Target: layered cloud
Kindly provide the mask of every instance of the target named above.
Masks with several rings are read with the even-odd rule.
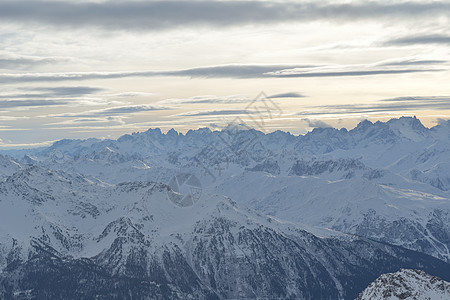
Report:
[[[285,93],[275,94],[269,96],[269,98],[301,98],[306,97],[303,94],[295,92],[289,92]]]
[[[61,73],[28,73],[0,74],[0,83],[46,82],[81,81],[85,80],[106,79],[113,79],[135,77],[146,77],[171,76],[201,78],[257,78],[265,76],[269,73],[282,70],[296,68],[296,69],[312,67],[308,65],[225,65],[223,66],[212,66],[169,71],[146,71],[124,72],[83,72]]]
[[[63,86],[59,87],[22,87],[12,92],[0,94],[0,108],[7,109],[28,108],[38,107],[59,106],[92,105],[105,104],[105,100],[101,98],[93,98],[92,95],[105,91],[103,88],[86,86]]]
[[[307,68],[295,68],[279,70],[264,74],[265,76],[281,78],[312,77],[344,77],[363,76],[386,75],[390,75],[411,73],[432,72],[443,71],[447,69],[445,61],[431,60],[402,60],[404,61],[390,62],[383,62],[372,64],[337,65],[320,66]]]
[[[413,19],[431,16],[436,17],[440,16],[447,17],[450,13],[450,3],[442,1],[419,2],[415,1],[379,2],[372,1],[368,2],[339,3],[327,2],[241,1],[214,1],[198,0],[176,1],[114,1],[90,2],[66,1],[44,1],[6,0],[0,2],[0,20],[4,22],[39,23],[61,27],[71,27],[75,28],[92,27],[121,30],[158,30],[189,26],[211,26],[222,27],[239,25],[293,22],[304,22],[318,20],[345,22],[364,19],[384,20],[390,18],[396,21],[406,18]]]
[[[79,113],[69,113],[54,115],[51,117],[66,117],[73,118],[71,117],[84,118],[96,117],[121,116],[142,112],[155,111],[169,110],[172,108],[160,106],[146,105],[130,105],[128,106],[121,106],[88,111]]]
[[[325,105],[305,106],[303,110],[296,112],[285,111],[278,114],[276,118],[291,118],[293,115],[302,117],[303,121],[307,122],[308,127],[328,127],[329,125],[318,120],[309,118],[316,118],[320,116],[331,116],[354,115],[359,117],[364,115],[371,114],[397,113],[419,111],[443,111],[450,110],[450,96],[412,96],[408,97],[399,97],[379,100],[375,102],[367,104],[347,104]],[[233,116],[245,116],[250,117],[253,115],[260,117],[267,117],[267,113],[259,110],[245,109],[233,109],[193,111],[178,114],[175,116],[192,117],[210,117]]]
[[[385,42],[386,45],[392,45],[403,46],[416,45],[437,44],[450,45],[450,35],[442,34],[429,34],[427,35],[413,35],[396,38],[391,39]]]
[[[238,79],[261,78],[282,78],[305,77],[336,77],[359,76],[387,75],[426,72],[433,72],[446,70],[445,61],[433,60],[423,61],[405,61],[394,64],[332,65],[327,66],[301,65],[234,65],[212,66],[184,69],[180,70],[158,71],[112,72],[85,72],[63,73],[28,73],[0,74],[0,83],[52,82],[79,81],[107,79],[113,79],[135,77],[179,77],[202,78],[231,78]]]
[[[450,110],[450,96],[412,96],[410,97],[399,97],[387,99],[383,99],[371,104],[345,104],[329,105],[311,106],[302,111],[295,114],[299,116],[338,115],[360,115],[369,114],[392,113],[408,112],[413,111],[424,111],[428,110],[433,111],[440,111]]]
[[[14,108],[33,107],[53,106],[57,106],[66,105],[70,103],[70,101],[56,100],[11,100],[3,101],[5,100],[0,100],[0,109]]]
[[[254,101],[254,99],[239,95],[235,95],[223,97],[219,97],[214,95],[204,95],[202,96],[198,96],[187,98],[175,98],[162,100],[158,102],[158,104],[165,105],[176,105],[197,104],[231,104],[248,103]]]
[[[97,87],[81,86],[67,87],[61,86],[63,87],[44,87],[40,88],[36,87],[32,88],[21,88],[21,93],[0,94],[0,99],[30,99],[53,98],[57,97],[61,98],[72,97],[76,97],[99,93],[107,90],[102,88]]]
[[[0,55],[0,69],[6,69],[10,70],[21,69],[27,68],[27,69],[36,67],[36,66],[52,64],[61,61],[55,58],[39,57],[23,56],[14,55],[16,56],[7,55],[9,56]]]
[[[205,111],[191,112],[179,114],[181,116],[189,116],[191,117],[196,116],[194,117],[203,116],[218,116],[239,115],[248,115],[255,114],[259,115],[262,113],[258,111],[253,111],[245,109],[231,109],[229,110],[219,110]]]

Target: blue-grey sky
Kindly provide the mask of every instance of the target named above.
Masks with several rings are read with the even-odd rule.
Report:
[[[416,115],[428,126],[434,125],[438,119],[448,119],[450,115],[450,32],[450,1],[290,1],[280,0],[240,1],[228,0],[140,1],[106,0],[101,1],[37,0],[1,0],[0,8],[0,148],[42,145],[62,138],[115,137],[128,132],[145,130],[151,127],[184,131],[206,126],[216,128],[237,120],[254,127],[262,126],[255,122],[255,115],[264,119],[264,130],[271,131],[279,129],[302,134],[316,126],[352,127],[362,119],[380,120],[403,115]],[[260,107],[252,101],[261,91],[270,96],[273,112],[260,113]]]

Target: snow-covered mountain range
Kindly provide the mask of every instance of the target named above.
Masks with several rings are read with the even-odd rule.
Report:
[[[86,297],[125,298],[159,298],[226,299],[303,297],[309,299],[327,299],[352,298],[378,275],[401,267],[422,268],[433,274],[450,277],[450,265],[426,255],[364,239],[316,229],[316,236],[306,231],[299,225],[283,222],[243,207],[225,196],[203,194],[193,206],[179,207],[167,196],[176,192],[163,183],[137,182],[112,185],[59,171],[52,171],[35,166],[17,172],[0,184],[0,236],[1,298],[9,299],[26,293],[35,298],[73,299]]]
[[[361,122],[354,130],[319,128],[305,135],[296,136],[280,131],[267,133],[234,125],[218,132],[203,128],[182,134],[172,130],[163,134],[159,128],[123,136],[116,140],[62,140],[47,148],[3,152],[0,156],[0,298],[78,298],[93,295],[106,299],[187,298],[221,299],[268,298],[352,299],[381,274],[396,271],[400,268],[420,269],[446,280],[450,279],[450,172],[450,122],[428,129],[415,118],[401,118],[382,123]],[[191,182],[182,188],[181,178],[191,178]]]

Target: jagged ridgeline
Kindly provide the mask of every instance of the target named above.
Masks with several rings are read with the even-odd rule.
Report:
[[[402,269],[394,273],[383,274],[372,283],[360,294],[356,300],[383,299],[422,299],[445,300],[450,298],[450,283],[419,270]]]
[[[404,269],[416,269],[449,281],[450,213],[450,173],[448,168],[450,153],[450,125],[446,122],[429,130],[414,118],[402,118],[383,123],[362,122],[353,130],[321,128],[299,137],[280,131],[266,134],[255,130],[226,129],[221,131],[201,129],[182,134],[172,130],[165,134],[158,129],[123,136],[117,140],[62,140],[47,148],[5,152],[0,157],[0,299],[350,299],[354,299],[372,282],[379,286],[380,275]]]

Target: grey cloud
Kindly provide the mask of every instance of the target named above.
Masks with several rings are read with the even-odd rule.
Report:
[[[42,58],[20,57],[9,57],[11,58],[0,57],[0,69],[10,69],[12,70],[19,69],[27,67],[27,68],[31,68],[39,65],[52,63],[56,63],[58,60],[51,58]]]
[[[432,34],[430,35],[418,35],[408,36],[392,39],[388,41],[385,42],[386,45],[409,45],[432,44],[441,44],[450,45],[450,35]]]
[[[52,87],[30,88],[25,88],[28,90],[32,91],[48,93],[53,95],[62,96],[77,96],[82,95],[93,94],[101,92],[106,91],[106,89],[98,87],[82,86],[67,86],[65,87]]]
[[[100,79],[111,79],[131,77],[140,77],[155,76],[154,72],[86,72],[82,73],[39,73],[7,74],[0,74],[0,83],[13,83],[36,82],[50,82],[73,81],[78,81]]]
[[[89,118],[93,118],[101,116],[111,116],[124,115],[142,112],[149,111],[155,111],[170,110],[171,108],[161,106],[143,105],[132,105],[130,106],[124,106],[108,108],[97,110],[93,110],[80,113],[68,113],[57,115],[51,115],[54,117],[76,117]]]
[[[108,115],[129,114],[134,113],[146,111],[153,111],[168,110],[171,108],[146,105],[137,105],[133,106],[130,106],[116,107],[102,110],[97,114]]]
[[[256,111],[233,109],[231,110],[219,110],[209,111],[191,112],[179,114],[181,116],[190,116],[188,117],[195,116],[212,116],[233,115],[244,115],[255,114],[259,114],[262,112]]]
[[[255,99],[253,99],[237,96],[222,97],[212,96],[196,96],[196,97],[181,99],[167,99],[159,101],[158,104],[166,105],[167,104],[171,105],[188,104],[228,104],[247,103],[251,102]]]
[[[53,106],[57,106],[69,104],[69,102],[68,101],[58,100],[11,100],[3,101],[5,100],[0,100],[0,108],[11,108],[30,107],[34,107]]]
[[[305,96],[299,93],[295,92],[289,92],[285,93],[276,94],[269,96],[269,98],[301,98],[305,97]]]
[[[67,98],[83,96],[97,93],[107,90],[102,88],[97,87],[81,86],[76,86],[72,87],[54,87],[32,88],[21,88],[20,91],[24,91],[24,93],[19,92],[14,94],[0,94],[0,99],[26,99],[30,100],[34,99],[51,98]]]
[[[65,129],[72,128],[92,126],[103,126],[124,125],[125,123],[120,116],[97,116],[99,117],[83,118],[79,118],[67,119],[60,122],[54,122],[44,125],[49,128],[53,127],[56,128],[67,128]]]
[[[304,116],[313,115],[333,115],[356,114],[378,113],[411,111],[418,110],[450,110],[450,96],[442,96],[416,97],[402,97],[387,99],[383,99],[373,104],[352,104],[336,105],[314,106],[310,107],[304,111],[296,113],[298,115]]]
[[[430,96],[426,97],[422,96],[407,96],[403,97],[399,97],[391,98],[380,100],[382,102],[401,102],[418,103],[422,104],[431,103],[444,103],[449,102],[449,106],[450,104],[450,97],[446,96]]]
[[[125,72],[95,72],[73,73],[35,73],[13,74],[0,74],[0,83],[45,82],[78,81],[101,79],[112,79],[134,77],[174,76],[200,78],[258,78],[266,76],[264,74],[277,71],[281,71],[285,69],[289,69],[298,68],[296,69],[311,67],[310,65],[227,65],[223,66],[217,66],[203,67],[171,71],[147,71]]]
[[[379,66],[402,66],[421,65],[432,65],[447,64],[448,62],[449,61],[441,60],[427,60],[409,59],[404,59],[406,60],[393,61],[381,63],[380,62]]]
[[[106,119],[102,118],[101,119],[99,118],[83,118],[79,119],[75,119],[71,122],[77,123],[94,122],[103,121]]]
[[[338,21],[351,21],[365,19],[373,19],[377,20],[391,18],[396,21],[403,18],[412,18],[446,16],[450,13],[450,4],[446,2],[431,2],[404,1],[393,3],[372,1],[368,2],[346,3],[301,2],[293,3],[270,1],[211,1],[202,0],[192,1],[120,1],[86,2],[5,0],[0,2],[0,19],[4,22],[49,24],[54,26],[78,28],[88,26],[107,29],[128,30],[149,30],[168,29],[183,26],[227,26],[253,24],[265,24],[287,22],[291,21],[304,22],[317,20]]]
[[[108,95],[111,97],[115,97],[119,98],[124,97],[140,97],[147,96],[151,96],[155,95],[153,93],[141,92],[125,92],[121,93]]]
[[[304,119],[304,120],[308,125],[309,127],[314,128],[328,128],[332,127],[332,126],[320,120],[316,120]]]
[[[222,66],[202,67],[176,71],[160,72],[160,75],[175,76],[186,76],[198,78],[250,78],[269,77],[271,76],[266,74],[287,69],[291,69],[296,68],[301,69],[305,68],[316,67],[311,65],[226,65]]]
[[[125,72],[95,72],[73,73],[34,73],[12,74],[0,74],[0,83],[46,82],[79,81],[102,79],[113,79],[135,77],[154,77],[169,76],[180,77],[203,78],[233,78],[237,79],[252,78],[279,78],[312,77],[330,77],[353,76],[366,76],[388,74],[395,74],[438,71],[442,69],[430,68],[400,69],[385,68],[383,69],[376,65],[352,66],[352,70],[319,70],[318,66],[304,65],[228,65],[224,66],[216,66],[204,67],[170,71],[147,71]],[[342,69],[350,66],[341,66]],[[362,70],[354,69],[361,68]]]
[[[365,76],[381,75],[398,74],[411,73],[430,72],[434,72],[443,71],[446,69],[398,69],[394,70],[390,69],[386,69],[382,70],[378,70],[348,71],[324,72],[319,71],[317,72],[298,72],[288,73],[272,74],[273,77],[285,78],[318,77],[342,77]]]

